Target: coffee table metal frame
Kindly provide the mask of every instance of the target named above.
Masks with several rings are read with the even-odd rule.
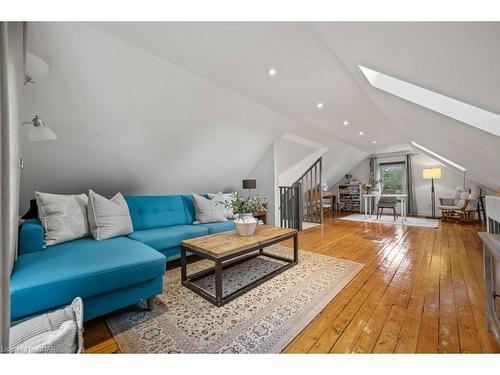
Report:
[[[220,307],[277,275],[298,264],[298,232],[294,232],[288,235],[279,237],[279,239],[266,241],[250,248],[220,257],[215,257],[209,254],[183,246],[181,248],[181,281],[183,285],[213,304]],[[242,263],[257,256],[264,256],[286,262],[285,265],[248,284],[247,285],[232,292],[226,296],[223,296],[223,285],[222,281],[223,273],[223,269]],[[191,275],[187,276],[187,251],[204,259],[208,259],[215,262],[215,266],[209,268],[195,273]],[[293,237],[293,259],[291,259],[277,255],[264,252],[264,248],[289,239]],[[211,274],[215,274],[215,296],[197,285],[193,282]]]

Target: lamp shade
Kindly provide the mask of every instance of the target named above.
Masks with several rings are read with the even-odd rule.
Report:
[[[29,133],[29,140],[32,141],[40,141],[53,140],[57,140],[57,137],[55,133],[49,128],[45,126],[39,126],[31,129]]]
[[[243,189],[256,189],[256,180],[243,180],[242,183]]]
[[[430,168],[428,169],[424,169],[423,172],[423,179],[440,179],[441,177],[441,168]]]
[[[56,134],[49,128],[45,126],[42,119],[36,115],[31,122],[23,122],[23,125],[32,125],[34,128],[30,130],[29,135],[29,140],[32,141],[58,140]]]

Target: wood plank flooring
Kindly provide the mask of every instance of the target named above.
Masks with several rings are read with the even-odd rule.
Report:
[[[483,289],[482,250],[477,231],[485,229],[479,225],[448,222],[441,222],[438,229],[397,226],[339,220],[335,217],[326,217],[324,226],[305,230],[299,234],[299,248],[343,259],[364,263],[365,267],[355,277],[285,349],[286,353],[499,353],[500,349],[493,335],[487,330]],[[85,323],[85,353],[118,353],[119,349],[107,327],[104,317]],[[177,262],[171,262],[169,268],[178,267]]]

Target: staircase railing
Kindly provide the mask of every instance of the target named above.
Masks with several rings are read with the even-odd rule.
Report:
[[[301,191],[301,185],[297,183],[291,186],[279,186],[280,198],[280,226],[288,228],[294,228],[298,230],[302,230],[302,226]]]
[[[304,212],[302,221],[322,224],[323,220],[322,195],[321,191],[322,171],[322,159],[320,156],[309,168],[297,181],[297,182],[301,184],[303,192],[303,206]]]
[[[322,159],[320,156],[303,174],[292,186],[280,186],[280,223],[282,227],[290,227],[302,230],[302,222],[323,223],[322,190],[321,192],[322,170]]]

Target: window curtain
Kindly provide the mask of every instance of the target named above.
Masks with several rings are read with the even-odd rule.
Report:
[[[376,169],[376,158],[372,156],[372,157],[369,158],[369,166],[370,174],[373,173],[375,177],[375,179],[378,179]],[[371,207],[375,207],[375,198],[373,197],[368,199],[372,200],[371,201]],[[377,187],[376,184],[373,187],[372,185],[372,189],[374,189]],[[369,182],[370,184],[370,181]]]
[[[0,264],[0,324],[1,352],[6,351],[8,346],[10,323],[10,292],[9,287],[10,277],[16,255],[17,243],[19,191],[20,157],[18,134],[20,125],[18,109],[20,90],[23,84],[24,77],[23,40],[23,25],[19,22],[0,22],[0,173],[1,177],[0,206],[0,237],[1,241]]]
[[[413,179],[413,155],[409,153],[406,156],[406,175],[407,205],[406,203],[407,209],[407,214],[417,214],[416,198],[415,189]]]
[[[369,160],[369,165],[370,173],[374,173],[375,175],[376,162],[376,158],[374,157],[370,157]]]

